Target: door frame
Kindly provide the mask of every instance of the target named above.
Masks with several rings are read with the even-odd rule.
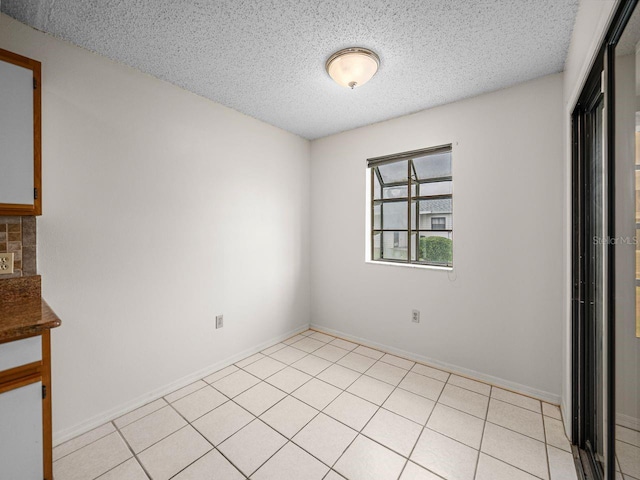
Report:
[[[595,363],[596,353],[593,335],[599,334],[589,328],[594,309],[602,307],[591,295],[592,273],[590,269],[594,247],[591,237],[600,233],[591,230],[591,193],[597,185],[591,185],[592,158],[590,145],[594,142],[593,127],[598,106],[602,104],[601,131],[595,133],[605,138],[607,125],[606,119],[607,105],[602,72],[604,68],[604,52],[600,50],[572,116],[572,129],[574,154],[572,160],[573,226],[572,325],[572,352],[574,369],[573,392],[574,405],[572,438],[578,447],[578,457],[587,478],[600,480],[604,479],[604,473],[596,459],[596,452],[590,440],[596,440],[594,433],[597,428],[592,425],[595,402],[601,397],[604,402],[605,392],[598,392],[593,371],[588,368]],[[603,432],[602,444],[595,447],[606,455],[608,432]],[[602,145],[603,167],[608,165],[606,146]],[[603,405],[602,418],[604,427],[607,416],[606,406]],[[608,267],[608,252],[604,249],[604,264]],[[606,373],[602,371],[602,382],[606,389]],[[604,223],[605,236],[609,234],[609,225]],[[607,285],[607,273],[605,269],[602,281]],[[603,342],[606,337],[604,330],[600,332]],[[604,170],[602,188],[606,189]],[[608,312],[603,314],[603,323],[608,317]],[[605,293],[603,301],[607,302]]]

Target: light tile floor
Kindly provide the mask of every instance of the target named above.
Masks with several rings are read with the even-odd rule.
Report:
[[[640,479],[640,431],[634,430],[618,425],[616,427],[616,480],[636,480]]]
[[[568,439],[564,436],[559,407],[315,331],[308,330],[97,428],[54,448],[54,474],[56,480],[233,480],[238,479],[279,480],[577,480]],[[637,432],[620,428],[618,458],[624,480],[634,480],[639,476],[640,438]]]

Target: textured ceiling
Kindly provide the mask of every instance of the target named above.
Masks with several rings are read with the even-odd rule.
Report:
[[[563,70],[579,0],[253,0],[1,0],[0,10],[21,22],[128,65],[281,128],[312,139],[439,105]],[[325,74],[324,63],[333,52],[354,45],[377,51],[382,63],[379,72],[368,84],[352,91],[338,86]]]

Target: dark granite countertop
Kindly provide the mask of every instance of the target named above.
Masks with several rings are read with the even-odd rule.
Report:
[[[54,328],[60,325],[61,321],[40,295],[40,276],[23,277],[0,280],[0,343],[38,334],[44,330]]]
[[[62,322],[42,298],[21,300],[0,305],[0,342],[8,341],[41,333],[43,330],[58,327]]]

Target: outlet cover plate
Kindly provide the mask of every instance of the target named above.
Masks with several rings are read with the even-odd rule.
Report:
[[[415,309],[412,312],[412,322],[415,323],[420,323],[420,311]]]
[[[0,275],[9,274],[14,274],[14,252],[6,252],[4,253],[0,253]]]
[[[223,328],[223,315],[217,315],[216,318],[216,329]]]

